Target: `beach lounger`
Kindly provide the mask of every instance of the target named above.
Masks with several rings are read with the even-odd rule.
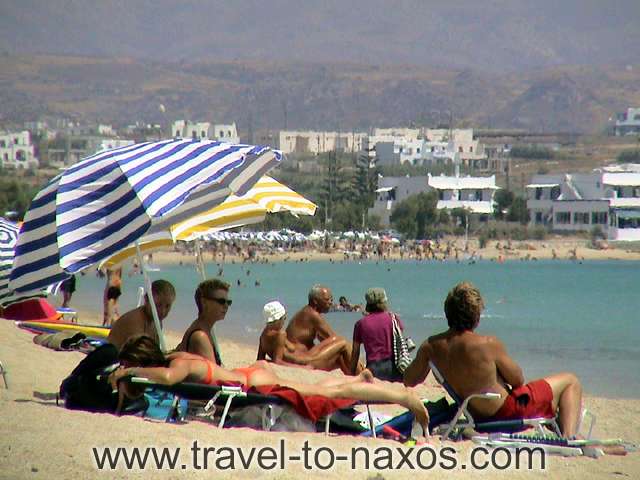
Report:
[[[168,392],[189,400],[198,400],[207,402],[204,408],[205,413],[212,419],[215,413],[215,406],[222,406],[223,408],[218,424],[218,428],[224,428],[231,407],[238,408],[250,406],[261,406],[263,413],[263,428],[268,431],[273,424],[273,405],[285,405],[289,403],[282,398],[274,395],[266,395],[249,391],[245,391],[239,386],[222,386],[206,385],[198,383],[184,382],[174,385],[164,385],[155,383],[145,378],[139,377],[132,377],[130,382],[148,386],[147,387]]]
[[[485,421],[476,421],[468,408],[470,400],[477,398],[492,399],[500,397],[500,394],[493,392],[474,394],[464,399],[459,396],[448,383],[442,374],[432,362],[429,362],[430,367],[437,381],[442,385],[458,407],[458,408],[453,418],[450,422],[441,424],[439,429],[445,429],[441,439],[457,439],[465,428],[470,428],[478,432],[505,432],[509,433],[521,431],[531,427],[535,428],[542,436],[546,433],[545,427],[549,428],[560,437],[561,434],[559,427],[555,418],[534,418],[507,420]]]

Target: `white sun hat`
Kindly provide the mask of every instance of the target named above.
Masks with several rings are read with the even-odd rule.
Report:
[[[267,324],[275,322],[279,320],[285,316],[286,312],[285,307],[278,301],[273,301],[264,305],[263,310],[263,318]]]

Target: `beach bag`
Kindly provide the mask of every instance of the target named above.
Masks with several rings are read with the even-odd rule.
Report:
[[[112,391],[112,387],[105,376],[118,365],[118,353],[116,347],[110,344],[105,344],[87,355],[76,367],[67,378],[62,381],[59,390],[59,398],[63,400],[66,408],[77,410],[85,410],[95,412],[115,412],[118,400],[118,395]]]
[[[251,405],[234,409],[230,411],[224,427],[247,428],[266,431],[295,432],[315,432],[316,428],[312,421],[305,418],[296,412],[294,408],[288,405],[272,404],[265,404],[263,405]]]
[[[166,422],[179,422],[184,421],[187,412],[188,404],[187,400],[179,397],[169,392],[151,388],[146,390],[144,394],[144,398],[147,406],[142,415],[145,418]]]
[[[412,360],[409,353],[410,348],[406,338],[404,337],[397,320],[395,314],[391,313],[393,330],[393,359],[396,367],[399,372],[403,373],[410,364]]]

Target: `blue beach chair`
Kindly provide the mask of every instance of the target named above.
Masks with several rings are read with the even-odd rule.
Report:
[[[450,422],[441,424],[439,428],[445,430],[442,435],[442,439],[458,439],[465,428],[470,428],[478,432],[487,433],[497,432],[510,433],[519,432],[531,427],[536,429],[539,434],[544,435],[549,431],[545,427],[550,429],[555,435],[562,436],[555,417],[551,418],[543,418],[545,417],[523,419],[488,421],[479,421],[475,419],[468,409],[468,405],[471,400],[475,398],[493,399],[500,398],[500,394],[492,392],[473,394],[464,399],[458,395],[433,363],[429,362],[430,367],[437,381],[442,385],[458,407],[457,411]]]

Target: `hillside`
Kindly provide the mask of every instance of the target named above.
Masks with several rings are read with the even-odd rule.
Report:
[[[0,123],[20,122],[50,115],[122,125],[138,120],[165,124],[176,118],[204,119],[214,121],[236,121],[243,132],[249,127],[276,130],[284,128],[285,118],[289,128],[357,130],[375,126],[447,123],[451,115],[455,126],[523,128],[535,131],[599,132],[605,128],[610,117],[630,105],[640,105],[640,68],[558,67],[531,73],[490,74],[469,70],[452,70],[352,64],[327,64],[256,62],[158,62],[133,59],[47,56],[5,56],[0,57]],[[159,104],[165,105],[166,113],[160,113]]]
[[[42,54],[117,57],[121,56],[158,61],[202,60],[335,63],[354,62],[385,65],[419,65],[450,69],[470,68],[490,72],[521,71],[565,65],[596,66],[638,64],[640,2],[633,0],[606,2],[599,0],[457,0],[445,2],[438,0],[325,0],[321,2],[301,2],[297,0],[244,0],[236,3],[217,0],[189,0],[182,2],[171,0],[104,0],[89,2],[62,0],[4,0],[0,5],[0,51],[13,55]]]

